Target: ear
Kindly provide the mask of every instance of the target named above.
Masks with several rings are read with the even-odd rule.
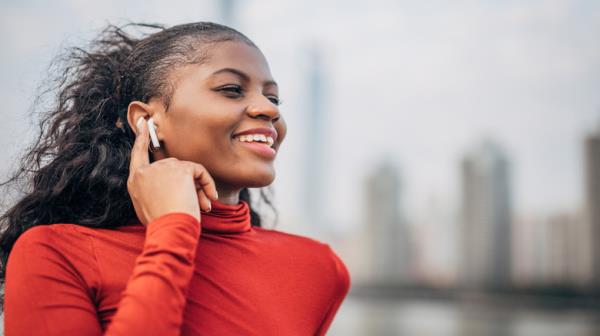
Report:
[[[134,134],[137,134],[137,130],[136,126],[137,120],[141,117],[147,120],[153,117],[154,123],[157,129],[157,137],[161,138],[158,131],[158,126],[160,123],[159,119],[158,106],[155,102],[146,103],[139,101],[133,101],[128,105],[127,116],[127,120],[130,127],[133,130]]]

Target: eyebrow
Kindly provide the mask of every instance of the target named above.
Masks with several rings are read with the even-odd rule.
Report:
[[[247,74],[240,70],[233,68],[224,68],[214,72],[211,76],[214,76],[221,73],[231,73],[240,77],[245,81],[250,81],[250,77]],[[266,86],[271,85],[278,86],[276,82],[273,80],[267,80],[262,83]]]

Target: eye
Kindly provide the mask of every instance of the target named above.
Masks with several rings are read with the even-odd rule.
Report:
[[[274,105],[278,106],[282,104],[282,100],[278,97],[273,95],[268,95],[270,96],[266,96]]]
[[[237,98],[243,94],[243,90],[241,86],[237,85],[228,85],[222,87],[216,90],[223,92],[228,96],[233,98]]]

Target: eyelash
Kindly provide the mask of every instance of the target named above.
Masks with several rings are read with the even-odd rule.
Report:
[[[243,90],[241,86],[237,85],[230,85],[222,87],[217,91],[221,91],[229,93],[227,94],[232,94],[241,95],[243,94]],[[278,106],[282,104],[282,102],[280,98],[272,95],[273,96],[267,96],[267,97],[274,105]],[[233,98],[239,98],[237,97],[230,97]]]

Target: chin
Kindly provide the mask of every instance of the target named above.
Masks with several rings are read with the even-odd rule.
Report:
[[[275,180],[275,171],[271,169],[248,168],[243,171],[229,171],[225,174],[217,174],[215,173],[212,175],[216,182],[234,188],[260,188],[268,186]]]
[[[273,171],[269,173],[259,174],[253,174],[252,176],[248,176],[244,181],[240,184],[246,186],[244,187],[253,188],[258,188],[265,187],[273,183],[273,182],[275,178],[275,174]]]
[[[272,178],[257,180],[252,181],[252,183],[246,183],[247,187],[252,188],[260,188],[268,186],[272,184],[274,180],[274,175]]]

